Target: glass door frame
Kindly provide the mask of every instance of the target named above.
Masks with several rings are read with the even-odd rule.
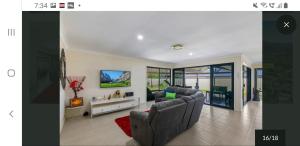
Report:
[[[210,68],[210,89],[209,96],[210,100],[209,98],[209,103],[204,103],[204,104],[212,106],[220,107],[223,108],[235,110],[234,109],[234,62],[230,62],[228,63],[214,64],[208,65],[194,66],[178,68],[173,68],[172,71],[172,82],[173,80],[172,84],[174,87],[175,79],[175,71],[173,70],[183,70],[183,75],[184,73],[183,80],[183,86],[185,86],[185,69],[188,68],[202,67],[206,67],[209,66]],[[233,106],[231,107],[220,106],[218,105],[212,104],[212,92],[211,92],[213,88],[212,86],[213,84],[212,68],[215,66],[221,66],[223,65],[231,65],[232,67],[232,77],[231,81],[232,87],[232,99],[233,97],[232,104]]]
[[[242,93],[243,91],[242,95],[243,105],[245,105],[249,102],[247,101],[251,101],[252,97],[252,69],[249,67],[245,65],[243,65],[242,68],[242,81],[243,79],[242,83],[243,81],[242,88],[243,86]],[[244,84],[247,86],[247,93],[246,97],[247,95],[247,97],[245,102],[244,91],[243,93],[244,89]],[[245,84],[244,82],[244,72],[246,72],[247,76],[247,82]]]
[[[209,106],[210,105],[223,108],[230,109],[234,110],[234,63],[232,62],[230,63],[216,64],[210,65],[210,72],[211,70],[210,74],[211,72],[210,77],[210,102]],[[232,107],[228,107],[215,104],[213,104],[213,92],[212,92],[214,88],[213,81],[214,73],[213,68],[216,67],[220,66],[224,66],[226,65],[230,65],[232,67],[231,76],[231,80],[232,96],[233,99],[231,104],[230,102],[229,104],[232,105]]]
[[[247,102],[252,100],[252,69],[249,67],[247,67],[247,72],[248,76],[247,74],[248,79],[247,77],[248,82],[249,83],[247,83],[249,87],[247,95]]]
[[[254,71],[254,89],[258,90],[257,89],[257,81],[258,75],[257,74],[258,70],[262,70],[262,68],[255,68]]]
[[[176,86],[175,83],[175,71],[178,70],[183,72],[183,76],[182,81],[183,79],[182,83],[182,87],[185,87],[185,68],[173,68],[172,71],[172,86]]]
[[[211,83],[211,65],[203,65],[199,66],[194,66],[182,68],[184,69],[184,87],[186,87],[185,80],[186,79],[185,74],[185,72],[186,74],[185,69],[193,68],[196,68],[209,67],[209,71],[210,71],[209,75],[209,79],[210,85]],[[205,91],[205,93],[202,93],[206,96],[204,97],[207,98],[209,98],[208,100],[209,102],[210,101],[210,90],[211,86],[210,88],[211,84],[210,86],[209,84],[209,91]],[[206,98],[205,100],[204,104],[209,105],[211,105],[210,102],[208,103],[206,102],[207,100]],[[207,96],[208,94],[208,97]]]
[[[263,75],[263,68],[254,68],[254,90],[253,99],[254,101],[258,101],[261,100],[260,97],[260,95],[259,95],[261,91],[260,92],[257,88],[257,84],[258,74],[257,73],[260,69],[262,72],[262,77]]]

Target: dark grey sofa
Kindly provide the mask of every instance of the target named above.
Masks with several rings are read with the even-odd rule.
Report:
[[[197,94],[202,94],[199,90],[195,89],[188,88],[176,87],[171,86],[164,89],[167,91],[171,91],[176,93],[176,98],[180,98],[184,96],[200,96]],[[157,102],[166,101],[167,99],[165,97],[165,91],[158,91],[160,92],[156,92],[154,96],[155,96],[155,102]]]
[[[160,146],[164,145],[173,138],[187,129],[193,126],[199,119],[202,108],[204,101],[204,96],[201,92],[190,89],[182,88],[183,90],[179,89],[176,91],[190,90],[182,92],[181,96],[176,99],[159,102],[154,104],[151,108],[149,112],[142,112],[134,111],[130,112],[131,129],[133,138],[142,146]],[[173,88],[179,88],[177,87],[170,87]]]

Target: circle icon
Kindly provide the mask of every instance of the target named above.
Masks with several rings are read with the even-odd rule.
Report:
[[[14,77],[15,75],[15,70],[13,69],[9,69],[7,72],[8,76],[10,77]]]

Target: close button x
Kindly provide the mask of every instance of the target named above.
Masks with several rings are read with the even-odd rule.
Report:
[[[294,31],[296,28],[296,21],[294,17],[290,15],[283,15],[279,17],[277,21],[277,27],[280,32],[284,34],[289,34],[293,32],[294,32]]]
[[[284,29],[285,27],[289,28],[290,27],[289,24],[291,22],[284,22]]]

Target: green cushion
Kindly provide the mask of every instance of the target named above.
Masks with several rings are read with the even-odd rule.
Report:
[[[176,93],[166,92],[166,98],[169,99],[175,99],[176,97]]]

